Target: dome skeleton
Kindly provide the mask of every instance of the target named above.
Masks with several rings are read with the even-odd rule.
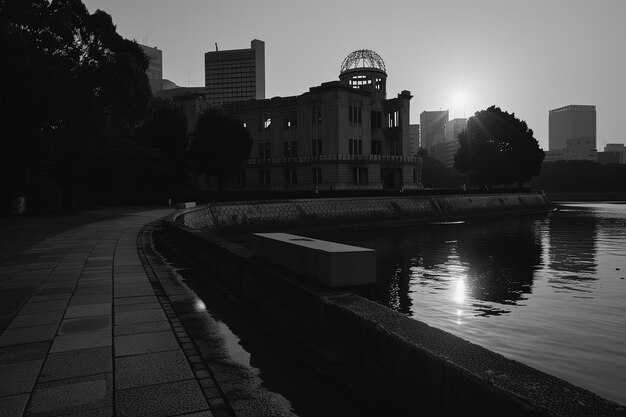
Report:
[[[354,69],[371,68],[379,70],[386,73],[385,65],[383,60],[375,51],[363,49],[364,50],[357,50],[349,54],[343,61],[341,67],[341,73]]]

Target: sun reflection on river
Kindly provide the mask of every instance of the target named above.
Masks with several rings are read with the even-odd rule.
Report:
[[[461,277],[457,279],[453,298],[455,302],[459,304],[463,304],[466,298],[466,290],[465,277]]]
[[[559,211],[534,216],[514,216],[473,221],[458,225],[442,224],[389,229],[370,230],[338,236],[337,242],[376,249],[378,282],[374,295],[378,301],[425,323],[453,333],[460,337],[625,404],[626,352],[623,348],[626,337],[626,203],[584,203],[561,205]]]
[[[454,302],[455,302],[461,306],[465,303],[466,297],[466,289],[465,276],[462,276],[457,279],[455,286],[453,298]],[[462,321],[461,319],[463,315],[463,310],[460,308],[456,308],[456,322],[458,326],[462,325]]]

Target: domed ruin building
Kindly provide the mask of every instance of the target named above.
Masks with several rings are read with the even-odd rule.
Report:
[[[409,154],[410,92],[405,90],[392,99],[386,99],[387,72],[383,59],[372,50],[358,50],[349,54],[342,62],[338,81],[331,81],[312,88],[302,95],[222,104],[223,111],[241,120],[255,142],[250,156],[234,187],[246,189],[291,189],[295,190],[326,189],[409,189],[422,187],[417,157]]]

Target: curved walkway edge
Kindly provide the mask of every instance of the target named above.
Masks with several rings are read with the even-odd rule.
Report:
[[[118,210],[113,218],[80,225],[47,238],[23,251],[17,256],[0,262],[0,408],[2,416],[52,416],[69,415],[126,416],[172,416],[192,414],[196,416],[237,416],[219,385],[214,374],[206,365],[172,305],[170,297],[188,297],[189,290],[178,282],[171,270],[152,249],[151,234],[157,220],[171,213],[171,208],[147,210]],[[2,238],[18,242],[23,237],[18,234]]]

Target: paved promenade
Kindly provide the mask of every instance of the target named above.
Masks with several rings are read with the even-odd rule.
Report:
[[[150,227],[145,225],[170,213],[170,208],[146,210],[119,210],[90,218],[87,213],[78,221],[66,220],[67,231],[60,231],[53,215],[48,221],[23,219],[1,219],[0,302],[0,413],[3,417],[76,415],[85,416],[215,416],[254,415],[254,399],[238,399],[235,408],[220,384],[229,375],[232,387],[238,386],[229,368],[208,369],[205,352],[200,353],[198,345],[185,329],[177,303],[183,307],[192,301],[188,289],[173,280],[171,271],[158,258],[150,247]],[[22,221],[25,226],[38,225],[22,232],[12,221]]]

